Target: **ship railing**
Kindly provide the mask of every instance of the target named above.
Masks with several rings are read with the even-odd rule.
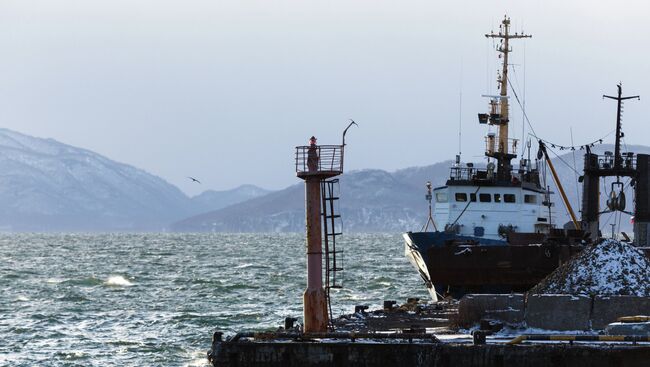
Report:
[[[613,169],[615,165],[615,158],[613,152],[605,152],[605,155],[598,155],[594,165],[586,168],[593,169],[600,169],[604,170]],[[620,164],[621,168],[633,170],[636,169],[636,156],[631,152],[626,152],[621,154],[620,160]]]
[[[488,155],[492,155],[499,152],[505,150],[500,146],[500,142],[498,134],[493,133],[489,133],[485,138],[485,142],[486,146],[485,150]],[[516,155],[518,150],[519,144],[519,139],[511,138],[507,138],[508,149],[509,149],[508,153]]]
[[[330,175],[341,174],[343,170],[343,145],[317,145],[313,146],[309,145],[307,146],[300,146],[296,147],[295,162],[296,172],[298,176],[310,175],[311,174],[318,175],[323,174]]]
[[[494,181],[496,178],[496,173],[485,168],[463,167],[450,167],[450,181]],[[539,176],[537,170],[526,171],[522,172],[518,170],[512,170],[510,174],[510,181],[514,183],[520,182],[539,183]]]
[[[473,180],[478,177],[478,169],[471,167],[452,167],[450,171],[450,179],[456,181]]]

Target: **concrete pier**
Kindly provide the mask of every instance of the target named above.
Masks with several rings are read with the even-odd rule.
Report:
[[[211,360],[212,366],[231,367],[256,367],[261,366],[274,367],[335,366],[380,367],[408,366],[447,367],[471,366],[480,367],[564,367],[586,366],[595,367],[625,366],[629,367],[647,366],[650,359],[650,346],[612,345],[544,344],[510,346],[501,344],[476,345],[468,344],[434,343],[380,343],[376,341],[342,342],[289,341],[281,343],[275,341],[259,342],[249,342],[241,341],[232,343],[226,342],[217,343],[213,346]]]
[[[386,302],[384,309],[367,312],[362,304],[355,308],[355,313],[332,320],[337,332],[307,333],[291,323],[274,331],[240,333],[225,340],[220,332],[215,333],[208,357],[213,366],[237,367],[280,366],[356,366],[379,367],[410,366],[448,367],[471,366],[481,367],[612,366],[647,366],[650,359],[650,343],[648,337],[632,339],[609,337],[601,338],[602,333],[591,330],[578,335],[560,334],[556,331],[552,334],[521,335],[527,332],[522,321],[526,312],[523,295],[471,295],[460,302],[452,301],[424,304],[413,298],[398,307],[393,300]],[[491,319],[502,319],[502,326],[513,320],[520,328],[497,330],[482,322],[486,314]],[[543,297],[542,302],[556,302],[570,308],[566,312],[571,315],[570,305],[583,302],[582,298],[570,301],[562,296]],[[636,304],[639,300],[633,297],[613,298],[616,305]],[[472,332],[466,329],[457,330],[454,326],[462,324],[460,315],[468,324],[473,322],[472,331],[480,324],[480,330]],[[608,302],[604,297],[598,302]],[[506,309],[509,313],[497,312]]]

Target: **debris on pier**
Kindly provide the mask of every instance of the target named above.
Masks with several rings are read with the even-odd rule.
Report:
[[[385,331],[414,332],[419,331],[424,333],[426,329],[435,329],[439,333],[444,333],[443,329],[447,329],[452,319],[456,319],[458,311],[458,302],[453,300],[442,301],[435,303],[422,302],[417,298],[409,298],[405,304],[398,306],[395,301],[385,301],[383,310],[366,311],[368,306],[357,306],[354,313],[349,315],[343,315],[333,320],[333,325],[336,331],[348,331],[363,332],[380,330]]]

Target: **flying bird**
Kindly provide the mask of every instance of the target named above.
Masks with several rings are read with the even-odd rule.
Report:
[[[201,184],[201,182],[195,178],[189,176],[186,178],[188,178],[194,182],[196,182],[200,184]]]

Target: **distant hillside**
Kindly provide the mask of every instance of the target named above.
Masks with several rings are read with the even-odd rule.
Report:
[[[187,231],[250,232],[303,232],[305,224],[304,203],[304,185],[300,180],[286,189],[272,192],[248,184],[231,190],[217,191],[210,190],[191,198],[164,180],[134,167],[113,161],[93,152],[63,144],[51,139],[41,139],[0,128],[0,230],[9,231],[159,231],[164,230]],[[428,179],[436,186],[443,185],[449,176],[451,160],[426,166],[406,168],[393,172],[378,170],[366,170],[347,172],[340,177],[340,210],[343,222],[343,230],[347,232],[397,232],[419,229],[426,220],[427,203],[424,199],[424,184]],[[576,174],[573,170],[573,153],[569,152],[554,160],[555,164],[574,209],[579,213],[580,205]],[[556,223],[563,224],[569,219],[557,193],[553,199],[556,205]],[[607,234],[611,229],[607,224],[617,219],[608,213],[602,216],[602,231]],[[625,149],[638,153],[650,153],[650,147],[629,146]],[[583,151],[576,151],[576,166],[581,172]],[[613,150],[613,146],[604,145],[593,148],[596,153]],[[603,209],[606,194],[611,190],[610,181],[603,183]],[[620,221],[624,230],[629,231],[629,216],[623,216]],[[627,189],[628,209],[633,209],[633,192]],[[549,176],[548,184],[554,192],[558,192]],[[474,163],[478,166],[484,162],[478,158]]]
[[[191,198],[193,210],[197,213],[202,213],[219,209],[254,198],[265,195],[271,192],[271,191],[252,185],[242,185],[234,189],[221,191],[209,190]]]
[[[395,232],[420,229],[426,219],[427,204],[424,198],[426,181],[431,181],[434,186],[444,185],[449,176],[449,170],[452,160],[426,166],[402,169],[391,173],[380,170],[367,170],[348,172],[340,176],[341,197],[340,204],[344,230],[350,232],[376,231],[381,232]],[[178,231],[253,232],[286,231],[303,232],[305,227],[304,198],[304,186],[301,182],[283,190],[221,209],[205,213],[182,220],[172,225],[170,229]],[[577,183],[578,176],[573,169],[573,151],[553,160],[570,202],[579,216],[581,198],[576,187],[581,190]],[[560,226],[569,220],[556,188],[548,172],[547,182],[554,194],[556,221]],[[581,172],[582,168],[584,151],[575,151],[577,172]],[[640,146],[627,146],[628,150],[637,153],[650,153],[650,147]],[[593,148],[593,152],[601,154],[605,151],[614,149],[609,145],[601,145]],[[630,231],[629,216],[624,215],[621,220],[623,230]],[[633,208],[633,192],[628,188],[627,194],[628,208]],[[607,232],[605,225],[614,219],[607,214],[602,217],[603,231]],[[605,183],[606,191],[611,179]],[[605,197],[601,204],[604,209]],[[477,167],[483,160],[478,160]]]
[[[51,139],[41,139],[0,128],[0,230],[11,231],[163,231],[170,223],[200,212],[217,209],[264,194],[269,191],[252,186],[244,186],[223,192],[209,191],[190,199],[176,187],[162,179],[137,168],[113,161],[96,153],[64,144]]]
[[[341,196],[340,205],[343,221],[344,231],[397,231],[419,223],[417,211],[422,211],[426,203],[423,198],[413,194],[414,190],[408,185],[398,180],[391,174],[380,170],[366,170],[347,173],[340,177]],[[171,226],[172,231],[252,232],[296,232],[303,231],[305,226],[304,199],[305,201],[304,186],[301,182],[286,189],[222,209],[188,218]]]
[[[4,129],[0,129],[0,228],[4,230],[23,231],[74,230],[161,230],[167,223],[192,212],[187,198],[179,189],[159,178],[139,169],[113,161],[90,151],[63,144],[51,139],[39,139]]]

